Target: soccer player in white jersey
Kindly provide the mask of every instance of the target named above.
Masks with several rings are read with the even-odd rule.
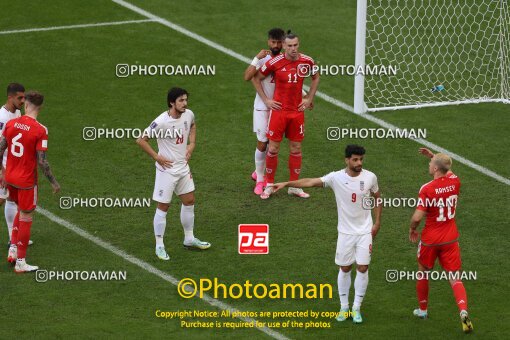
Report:
[[[137,144],[156,161],[156,173],[153,199],[158,203],[153,222],[156,242],[156,255],[163,260],[169,260],[163,241],[166,225],[166,216],[174,192],[182,201],[180,218],[184,231],[184,247],[191,249],[206,249],[210,247],[210,243],[201,241],[194,237],[194,204],[195,200],[194,193],[195,188],[188,162],[194,150],[196,142],[196,126],[193,112],[187,108],[188,100],[188,92],[181,88],[174,87],[168,91],[167,101],[169,109],[158,116],[144,132],[143,136],[137,139]],[[150,138],[157,138],[158,151],[157,154],[148,142]]]
[[[287,186],[300,188],[311,187],[325,187],[332,188],[336,198],[338,213],[338,236],[335,262],[340,268],[338,278],[338,287],[341,306],[337,321],[343,321],[352,315],[353,323],[362,323],[360,307],[367,289],[368,281],[368,268],[371,259],[372,243],[380,228],[381,210],[381,205],[375,206],[375,224],[373,221],[370,209],[380,196],[376,174],[362,168],[365,151],[363,147],[356,145],[348,145],[345,150],[345,158],[346,168],[329,174],[320,178],[306,178],[295,181],[274,184],[273,189],[277,191]],[[354,284],[355,294],[352,313],[349,313],[349,304],[348,297],[351,284],[351,269],[354,262],[358,265]]]
[[[266,152],[268,141],[266,134],[268,119],[270,110],[261,98],[257,92],[254,100],[253,119],[253,130],[256,134],[257,140],[257,144],[255,152],[255,170],[252,174],[252,178],[256,183],[254,190],[255,195],[262,194],[265,184],[264,176]],[[269,50],[262,50],[256,55],[251,63],[245,71],[244,78],[247,81],[251,81],[257,72],[267,61],[281,53],[283,41],[286,33],[280,28],[274,28],[268,31],[268,38],[267,42]],[[262,80],[262,86],[267,97],[272,99],[274,93],[275,85],[272,75]]]
[[[24,104],[25,100],[25,90],[24,86],[18,83],[10,83],[7,87],[7,101],[0,109],[0,138],[2,137],[6,125],[9,120],[22,116],[20,111]],[[9,199],[8,191],[6,186],[0,188],[0,206],[5,203],[4,214],[5,212],[5,218],[8,230],[9,240],[8,244],[10,245],[14,219],[17,213],[17,208],[16,203]],[[2,173],[1,177],[3,180],[3,174],[5,173],[7,158],[7,150],[3,153],[2,164]],[[30,240],[28,244],[32,244]]]

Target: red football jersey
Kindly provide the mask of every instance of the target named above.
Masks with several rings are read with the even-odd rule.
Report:
[[[304,79],[313,72],[313,66],[315,65],[313,59],[303,54],[299,54],[299,58],[294,61],[286,59],[285,54],[281,54],[269,60],[261,67],[260,71],[265,77],[272,73],[274,74],[275,90],[273,100],[282,103],[282,111],[298,111],[298,107],[302,100],[302,91]]]
[[[48,136],[47,129],[33,118],[25,115],[25,116],[10,120],[7,124],[4,133],[8,147],[8,151],[7,166],[5,174],[5,181],[9,184],[15,187],[25,189],[33,187],[37,184],[37,151],[46,151]]]
[[[455,241],[459,236],[455,220],[455,216],[458,196],[460,191],[460,182],[457,176],[452,173],[445,176],[435,179],[422,186],[419,193],[419,202],[417,208],[427,213],[425,225],[421,237],[422,244],[430,245],[435,245]]]

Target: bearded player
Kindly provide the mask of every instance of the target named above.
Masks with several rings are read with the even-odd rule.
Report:
[[[43,95],[35,91],[26,93],[25,100],[25,115],[21,117],[10,120],[7,124],[0,142],[0,155],[8,148],[7,164],[4,181],[7,185],[10,199],[17,204],[18,210],[14,221],[8,258],[9,261],[16,261],[14,272],[21,273],[35,271],[38,267],[27,264],[25,259],[30,236],[33,212],[36,207],[38,195],[37,178],[37,163],[50,182],[54,193],[60,192],[60,186],[53,175],[46,157],[46,153],[48,146],[48,129],[37,121],[44,99]]]
[[[358,145],[348,145],[345,150],[345,160],[346,168],[329,174],[320,178],[307,178],[294,181],[274,184],[273,188],[275,192],[285,187],[294,187],[298,188],[311,187],[327,187],[333,190],[336,198],[338,214],[338,235],[335,262],[339,267],[338,286],[341,308],[336,320],[342,322],[352,316],[353,323],[362,323],[362,317],[360,309],[368,284],[368,268],[371,260],[372,242],[379,230],[382,210],[382,206],[378,204],[374,206],[366,203],[375,202],[380,198],[380,194],[376,175],[368,170],[363,169],[363,164],[365,149]],[[354,283],[355,295],[352,311],[349,311],[349,294],[351,283],[351,270],[354,263],[358,266]],[[375,208],[375,223],[373,223],[370,208]]]
[[[319,82],[319,74],[313,71],[314,62],[312,58],[298,52],[299,46],[299,40],[298,36],[289,32],[285,37],[283,45],[285,53],[268,60],[255,76],[253,82],[258,94],[271,111],[268,119],[267,134],[269,141],[268,151],[266,155],[266,187],[260,196],[263,200],[269,198],[273,191],[273,185],[278,164],[278,155],[281,142],[284,136],[289,140],[290,153],[288,163],[290,175],[290,181],[295,181],[299,179],[302,161],[301,144],[304,138],[304,110],[311,107]],[[267,96],[262,85],[262,80],[272,74],[275,82],[275,91],[272,100]],[[309,194],[305,193],[301,188],[289,187],[288,194],[308,199]],[[302,93],[304,78],[311,75],[312,80],[308,96],[304,97]]]
[[[10,83],[7,87],[7,101],[0,109],[0,137],[2,136],[8,121],[21,116],[21,112],[20,111],[24,104],[25,100],[25,90],[24,86],[18,83]],[[10,246],[13,225],[14,219],[17,213],[17,207],[15,203],[9,199],[8,191],[6,187],[0,189],[0,206],[5,203],[4,211],[7,228],[8,229],[9,245]],[[3,154],[2,163],[2,178],[5,172],[8,150]]]
[[[425,224],[418,247],[417,259],[419,271],[424,272],[432,270],[437,259],[444,270],[453,274],[461,270],[461,259],[458,239],[459,235],[455,221],[456,207],[461,185],[457,176],[451,171],[452,161],[448,155],[442,153],[434,154],[426,148],[421,148],[419,152],[430,158],[429,173],[434,179],[422,186],[419,192],[419,203],[411,219],[409,233],[409,240],[414,243],[420,239],[420,235],[417,229],[422,219],[426,218]],[[450,282],[459,311],[462,325],[464,332],[469,333],[474,329],[467,310],[467,295],[462,281],[456,278],[461,275],[451,275]],[[429,285],[428,278],[422,277],[416,285],[419,308],[414,310],[413,314],[418,317],[424,319],[428,317],[428,301]],[[439,202],[433,205],[426,202]]]
[[[255,170],[252,174],[252,178],[256,181],[254,192],[257,195],[262,194],[265,182],[264,175],[266,152],[268,141],[266,134],[268,119],[270,110],[257,92],[254,102],[253,119],[253,130],[256,134],[257,140],[257,144],[255,152]],[[261,50],[254,58],[250,65],[245,71],[244,78],[247,81],[252,80],[259,69],[269,60],[277,56],[281,53],[283,40],[286,32],[279,28],[273,28],[268,33],[268,38],[267,42],[269,50]],[[273,98],[275,86],[274,75],[272,74],[261,81],[264,92],[269,99]]]
[[[166,218],[172,197],[174,193],[180,198],[181,204],[180,218],[184,233],[184,240],[183,244],[185,248],[206,249],[212,245],[207,242],[203,242],[194,237],[194,206],[195,198],[194,194],[195,188],[188,162],[195,148],[196,139],[196,127],[194,113],[187,108],[188,102],[188,92],[184,89],[175,87],[169,90],[167,97],[167,102],[169,109],[159,115],[144,132],[143,136],[137,139],[137,144],[149,155],[155,160],[156,172],[153,199],[158,203],[153,222],[156,245],[155,252],[157,257],[162,260],[169,260],[170,258],[165,249],[163,239],[166,227]],[[157,138],[158,152],[154,151],[149,142],[149,138]]]

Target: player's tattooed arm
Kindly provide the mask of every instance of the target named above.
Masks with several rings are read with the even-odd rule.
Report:
[[[0,140],[0,155],[4,155],[3,154],[7,148],[7,141],[5,137],[3,135]]]
[[[48,161],[46,156],[46,152],[44,151],[37,151],[37,155],[38,163],[39,167],[41,168],[44,174],[51,184],[53,189],[54,194],[55,193],[59,191],[60,191],[60,186],[56,180],[54,175],[53,175]]]

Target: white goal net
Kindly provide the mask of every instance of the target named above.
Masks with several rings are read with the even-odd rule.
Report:
[[[396,75],[375,75],[357,76],[355,91],[355,108],[358,112],[467,103],[490,102],[499,102],[510,103],[510,23],[509,0],[358,0],[357,45],[356,64],[395,66],[397,70]]]

